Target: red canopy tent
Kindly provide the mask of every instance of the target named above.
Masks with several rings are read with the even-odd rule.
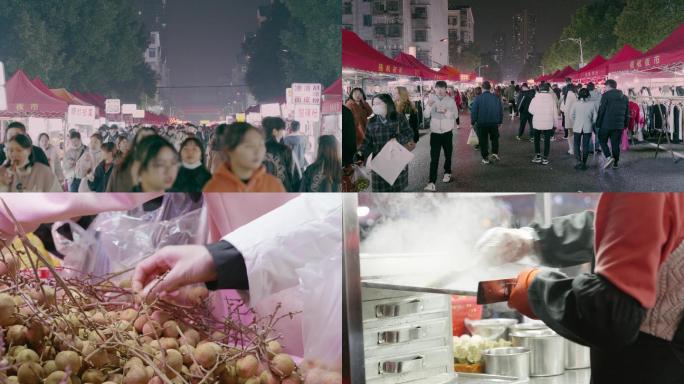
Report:
[[[63,101],[62,99],[58,98],[42,80],[40,77],[36,76],[31,82],[39,89],[44,93],[49,96],[61,101]]]
[[[349,68],[363,71],[388,74],[393,75],[416,76],[416,69],[397,62],[387,57],[367,44],[353,32],[345,29],[342,29],[342,64],[343,68]]]
[[[558,73],[549,78],[547,81],[552,82],[563,82],[568,75],[576,71],[572,68],[572,67],[568,65]]]
[[[643,54],[626,43],[618,52],[605,62],[602,64],[597,66],[587,73],[584,76],[583,80],[590,81],[601,81],[608,75],[611,64],[633,59],[642,55]]]
[[[543,75],[536,79],[535,81],[537,82],[541,82],[546,81],[557,76],[561,73],[561,70],[558,70],[550,74]]]
[[[682,23],[664,40],[641,56],[613,63],[609,67],[609,72],[632,71],[658,70],[662,67],[684,63],[684,23]]]
[[[323,91],[323,95],[328,96],[342,95],[342,79],[341,77],[336,80],[336,81]]]
[[[410,67],[415,68],[417,72],[417,76],[422,78],[426,80],[446,80],[447,77],[425,65],[416,58],[412,56],[402,52],[395,56],[394,60],[400,63]]]
[[[461,75],[460,71],[456,68],[447,65],[443,65],[438,72],[438,73],[443,76],[448,80],[455,81],[461,81]]]
[[[583,81],[587,80],[593,76],[595,76],[595,71],[600,65],[604,64],[607,60],[601,55],[596,55],[586,66],[574,72],[569,74],[568,77],[571,77],[575,82],[579,81]]]
[[[0,113],[0,117],[30,117],[53,118],[63,118],[67,112],[68,108],[67,103],[45,93],[33,84],[22,70],[18,70],[5,84],[7,99],[7,110]]]
[[[59,98],[71,105],[93,106],[85,101],[80,99],[73,94],[68,91],[64,88],[57,89],[51,89],[52,93]]]

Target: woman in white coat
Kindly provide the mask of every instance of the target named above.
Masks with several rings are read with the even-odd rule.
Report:
[[[530,104],[528,109],[529,113],[533,115],[534,139],[535,156],[531,162],[546,165],[550,163],[548,159],[550,148],[550,140],[553,134],[554,126],[559,114],[555,96],[550,90],[550,83],[543,83],[540,88],[540,92],[535,95]],[[541,153],[540,142],[542,135],[544,140],[544,148],[543,157]]]
[[[133,281],[133,288],[145,296],[149,293],[153,295],[162,295],[172,292],[185,285],[196,283],[206,283],[209,289],[236,289],[241,291],[249,306],[254,308],[262,315],[270,314],[280,302],[287,311],[300,311],[307,308],[307,300],[298,292],[299,280],[298,270],[303,268],[316,269],[318,265],[328,263],[339,265],[339,272],[325,277],[330,281],[319,294],[333,302],[341,296],[342,211],[340,194],[303,194],[289,201],[227,234],[220,241],[205,245],[170,246],[163,248],[136,266]],[[339,307],[334,306],[327,319],[319,318],[318,322],[336,323],[332,328],[340,330],[318,335],[316,343],[320,345],[336,346],[329,350],[338,356],[317,356],[333,366],[341,364],[341,305],[341,301]],[[294,321],[286,321],[277,328],[284,337],[284,348],[288,353],[310,356],[301,341],[296,341],[289,333],[300,334],[304,318],[295,317]],[[154,278],[169,271],[162,282],[154,284]],[[213,212],[209,215],[221,215],[221,212]]]
[[[594,125],[596,121],[598,112],[598,106],[591,98],[590,91],[586,88],[579,90],[578,100],[572,107],[566,115],[571,117],[573,124],[572,126],[574,143],[574,151],[577,162],[575,169],[587,170],[586,164],[588,157],[591,152],[591,139]]]
[[[568,136],[567,140],[569,149],[567,154],[574,155],[573,142],[573,128],[574,122],[570,112],[576,102],[577,102],[576,87],[574,84],[568,84],[567,87],[568,91],[561,101],[560,109],[563,113],[565,118],[564,125],[568,130]]]

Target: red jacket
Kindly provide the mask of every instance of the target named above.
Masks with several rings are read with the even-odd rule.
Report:
[[[596,273],[606,278],[621,290],[636,299],[644,308],[652,308],[655,304],[659,270],[667,258],[684,239],[684,193],[603,193],[597,208],[595,227]]]

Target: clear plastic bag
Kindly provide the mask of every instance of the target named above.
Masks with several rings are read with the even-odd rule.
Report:
[[[201,200],[179,201],[170,197],[175,194],[165,195],[161,207],[147,213],[141,207],[130,211],[101,212],[86,231],[73,222],[65,222],[71,226],[74,241],[70,241],[57,233],[56,229],[65,223],[55,223],[52,230],[57,248],[65,256],[64,263],[68,276],[81,277],[85,274],[100,276],[133,268],[136,264],[164,246],[171,245],[198,244],[203,242],[202,234],[200,230]],[[115,281],[125,280],[133,272],[116,277]]]
[[[305,360],[313,361],[324,364],[330,369],[340,371],[342,363],[342,290],[341,255],[333,258],[307,264],[302,268],[297,270],[300,282],[299,289],[304,299],[301,317]]]
[[[354,186],[355,191],[358,192],[370,191],[370,184],[371,176],[370,169],[364,166],[360,166],[356,164],[352,165],[353,169],[352,182]]]

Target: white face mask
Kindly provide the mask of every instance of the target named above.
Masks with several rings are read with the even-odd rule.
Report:
[[[202,165],[201,161],[199,161],[195,163],[183,163],[183,167],[189,169],[195,169],[201,166]]]
[[[386,117],[387,113],[387,109],[386,105],[382,104],[378,104],[380,105],[372,105],[373,113],[384,118]]]

